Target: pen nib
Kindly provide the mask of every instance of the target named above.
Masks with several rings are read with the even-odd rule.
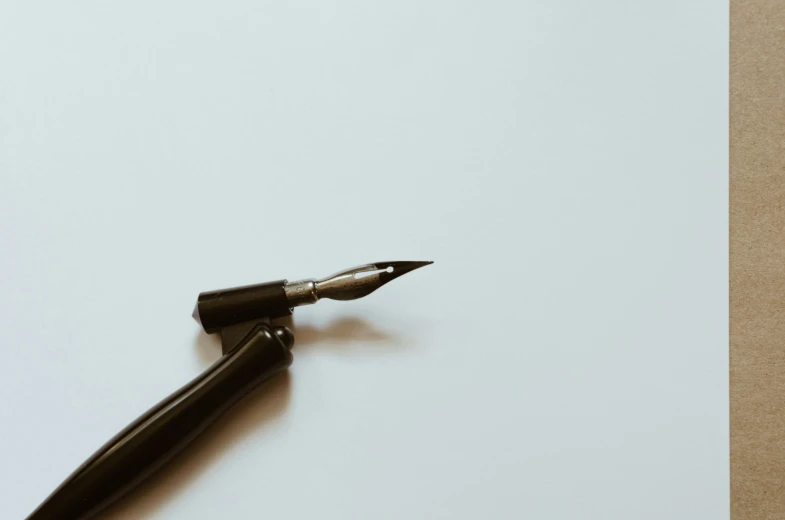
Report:
[[[419,268],[434,263],[430,261],[394,261],[392,262],[380,262],[359,266],[336,273],[326,278],[316,281],[315,285],[319,298],[326,298],[336,300],[352,300],[366,296],[387,283],[407,273]]]

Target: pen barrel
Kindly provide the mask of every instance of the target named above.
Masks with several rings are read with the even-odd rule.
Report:
[[[268,324],[259,324],[234,348],[198,377],[159,403],[128,426],[102,447],[73,473],[29,516],[27,520],[74,520],[88,518],[96,514],[121,497],[175,456],[224,413],[264,381],[286,369],[292,362],[292,353]]]

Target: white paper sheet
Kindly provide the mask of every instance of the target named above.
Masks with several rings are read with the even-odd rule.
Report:
[[[23,518],[97,448],[145,410],[208,367],[221,353],[215,340],[200,333],[189,313],[199,291],[284,278],[318,277],[355,264],[385,260],[435,260],[435,265],[407,275],[361,301],[324,303],[295,311],[298,341],[291,373],[248,399],[171,468],[106,516],[119,519],[309,518],[332,519],[728,519],[727,188],[727,5],[722,2],[515,1],[229,2],[8,2],[0,6],[0,322],[4,347],[0,383],[0,518]]]

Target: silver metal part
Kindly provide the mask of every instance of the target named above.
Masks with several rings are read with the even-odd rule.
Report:
[[[319,298],[316,288],[316,281],[312,279],[293,282],[287,282],[284,287],[285,292],[290,308],[315,303]]]
[[[390,281],[415,269],[433,263],[429,261],[400,261],[396,262],[381,262],[359,266],[336,273],[328,277],[318,280],[311,279],[288,283],[284,287],[290,307],[312,304],[322,298],[337,300],[352,300],[366,296]]]

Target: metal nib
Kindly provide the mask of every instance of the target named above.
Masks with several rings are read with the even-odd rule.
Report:
[[[396,278],[416,269],[434,263],[430,261],[397,261],[393,262],[379,262],[371,264],[367,264],[342,271],[320,280],[305,280],[285,284],[286,296],[291,307],[314,303],[322,298],[337,300],[351,300],[363,297]]]

